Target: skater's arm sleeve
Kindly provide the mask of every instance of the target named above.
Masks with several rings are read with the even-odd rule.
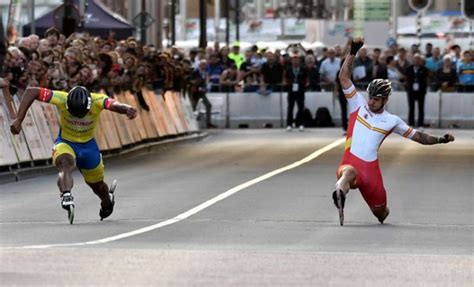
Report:
[[[354,86],[355,85],[351,85],[349,88],[345,88],[344,87],[343,92],[348,103],[349,113],[351,113],[358,109],[360,107],[367,103],[366,102],[365,98],[358,92]]]
[[[111,110],[111,107],[114,102],[116,102],[115,100],[111,98],[104,94],[94,93],[92,93],[91,96],[94,104],[98,109],[102,110],[104,109]]]
[[[411,139],[413,139],[414,135],[418,132],[416,130],[410,127],[402,120],[398,117],[397,116],[397,121],[396,125],[393,130],[393,132],[398,134],[404,137]]]
[[[61,109],[66,107],[67,96],[68,94],[67,92],[52,90],[44,88],[41,88],[40,91],[39,95],[37,99],[40,101],[52,104],[56,106]]]

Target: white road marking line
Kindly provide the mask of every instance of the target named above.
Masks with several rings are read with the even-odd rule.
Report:
[[[147,227],[105,238],[97,240],[77,243],[52,244],[46,245],[35,245],[18,247],[21,249],[35,249],[59,247],[84,246],[101,244],[114,241],[148,232],[160,228],[176,223],[188,218],[197,213],[215,204],[240,191],[244,189],[268,179],[279,174],[295,168],[309,162],[314,159],[336,147],[345,141],[345,139],[341,138],[326,146],[314,152],[301,160],[263,175],[254,179],[239,185],[224,192],[191,209],[172,218]]]

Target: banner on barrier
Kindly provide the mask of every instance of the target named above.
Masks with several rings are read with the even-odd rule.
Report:
[[[125,126],[131,137],[132,143],[137,143],[141,141],[142,139],[139,131],[139,128],[134,120],[130,120],[124,115],[119,115],[121,121]],[[128,104],[126,97],[124,92],[123,92],[119,94],[115,94],[115,96],[119,101],[123,103]]]
[[[135,126],[136,126],[138,133],[139,131],[139,136],[141,141],[147,139],[147,135],[145,126],[143,122],[143,118],[141,116],[141,112],[140,114],[141,107],[138,105],[134,95],[129,91],[124,92],[124,97],[126,101],[126,103],[137,109],[137,117],[133,120],[132,121]]]
[[[27,146],[30,152],[31,156],[33,160],[42,160],[51,158],[51,148],[46,148],[43,143],[34,119],[34,110],[30,109],[27,113],[23,121],[22,126],[22,130],[25,136],[27,142]],[[18,97],[14,97],[15,108],[17,111],[20,104]]]
[[[104,128],[102,118],[104,117],[101,115],[105,113],[103,111],[100,116],[99,123],[98,121],[95,134],[95,138],[100,151],[104,151],[109,150],[109,148],[105,135],[107,133],[107,129]]]
[[[138,112],[143,124],[144,128],[145,128],[146,136],[147,139],[153,139],[158,138],[158,130],[155,123],[152,112],[153,111],[152,107],[143,90],[141,91],[143,99],[148,107],[150,111],[147,111],[139,105],[138,101],[135,101]]]
[[[53,141],[54,142],[58,136],[60,128],[59,123],[59,115],[56,106],[49,104],[40,102],[36,102],[42,109],[43,116],[45,117],[47,125],[48,125],[50,135]]]
[[[8,87],[4,87],[0,92],[2,93],[3,97],[3,101],[5,104],[8,110],[9,114],[9,118],[16,118],[16,111],[14,105],[13,98],[10,94],[9,88]]]
[[[166,107],[171,117],[173,123],[175,127],[178,134],[181,134],[186,132],[185,128],[183,126],[180,118],[175,106],[173,94],[172,92],[166,92],[164,95],[164,101],[166,105]]]
[[[32,104],[31,109],[34,121],[39,133],[42,142],[45,149],[45,155],[51,158],[52,148],[53,150],[54,141],[51,135],[51,132],[48,126],[47,119],[44,113],[40,102],[36,101]]]
[[[6,104],[0,102],[0,126],[1,130],[0,135],[0,166],[13,165],[17,163],[18,161],[13,143],[11,138],[10,127],[10,123],[9,118],[7,114],[8,113],[7,109]]]
[[[101,128],[97,130],[97,134],[103,134],[107,143],[107,148],[110,149],[116,149],[121,147],[121,145],[119,135],[114,122],[114,117],[112,113],[112,112],[107,111],[103,111],[101,114],[99,123]]]
[[[184,108],[186,117],[189,124],[190,130],[191,132],[195,132],[199,130],[197,120],[194,114],[190,100],[188,96],[186,96],[181,98],[183,107]]]
[[[176,92],[172,94],[173,96],[175,107],[176,110],[179,116],[181,122],[185,130],[185,132],[189,132],[190,131],[190,127],[186,116],[184,106],[182,100],[182,99],[179,93]]]
[[[9,125],[11,124],[13,116],[16,116],[16,110],[14,104],[13,99],[10,95],[8,89],[3,89],[0,97],[0,104],[2,105],[7,126],[5,137],[8,137],[7,141],[11,142],[14,148],[14,155],[16,156],[17,162],[24,162],[31,161],[31,156],[27,146],[25,137],[23,132],[15,136],[10,133]]]
[[[142,88],[142,92],[150,107],[150,111],[152,115],[153,121],[158,132],[159,136],[167,136],[168,134],[166,122],[166,120],[160,110],[157,98],[154,92],[149,90],[143,89]]]
[[[158,110],[158,114],[162,115],[166,128],[168,136],[169,135],[176,135],[177,133],[176,126],[174,122],[173,118],[168,109],[164,99],[162,95],[154,95],[157,100],[158,106],[157,104]]]

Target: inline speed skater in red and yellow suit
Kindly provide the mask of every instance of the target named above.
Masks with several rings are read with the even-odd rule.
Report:
[[[384,139],[393,132],[425,145],[453,142],[455,138],[449,134],[439,137],[418,131],[410,127],[397,116],[389,113],[384,108],[392,92],[390,80],[376,79],[371,82],[367,89],[369,100],[367,101],[362,95],[358,93],[350,79],[353,62],[358,50],[362,47],[364,42],[363,38],[355,38],[350,44],[350,53],[346,57],[340,72],[339,77],[342,88],[348,103],[350,116],[343,159],[336,173],[338,179],[336,183],[336,189],[333,193],[334,203],[338,209],[340,218],[340,224],[343,225],[344,217],[343,211],[346,195],[350,189],[358,188],[373,213],[382,224],[390,212],[387,206],[387,198],[378,162],[378,151]]]
[[[56,91],[43,88],[28,88],[24,94],[19,108],[17,117],[10,126],[12,134],[18,134],[21,130],[21,125],[30,106],[36,100],[52,104],[58,108],[60,115],[60,131],[55,143],[53,153],[53,163],[59,171],[58,182],[61,198],[61,206],[68,211],[69,220],[72,225],[74,214],[74,204],[71,192],[73,185],[72,171],[76,165],[81,172],[86,182],[93,191],[101,200],[101,207],[99,213],[101,220],[111,215],[113,211],[115,182],[111,185],[110,189],[104,181],[104,167],[99,149],[94,138],[95,130],[100,117],[100,112],[105,109],[122,114],[126,114],[129,119],[134,119],[137,114],[136,109],[128,105],[120,103],[103,94],[90,93],[85,87],[77,86],[68,92]]]

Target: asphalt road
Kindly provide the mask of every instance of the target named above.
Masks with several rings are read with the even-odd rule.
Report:
[[[339,129],[318,129],[302,132],[272,129],[215,131],[201,141],[170,146],[153,152],[107,160],[106,165],[106,180],[118,179],[116,210],[111,217],[101,222],[98,215],[99,201],[82,181],[80,174],[76,172],[74,191],[76,211],[75,225],[69,225],[65,213],[60,207],[55,174],[0,186],[0,285],[71,286],[101,285],[112,286],[378,286],[471,286],[474,278],[473,241],[474,131],[452,130],[457,140],[449,145],[423,146],[393,134],[380,148],[380,161],[391,213],[385,224],[379,224],[357,191],[351,191],[346,202],[345,226],[341,227],[331,197],[335,181],[335,171],[343,153],[342,135]],[[441,135],[444,130],[426,130]]]

